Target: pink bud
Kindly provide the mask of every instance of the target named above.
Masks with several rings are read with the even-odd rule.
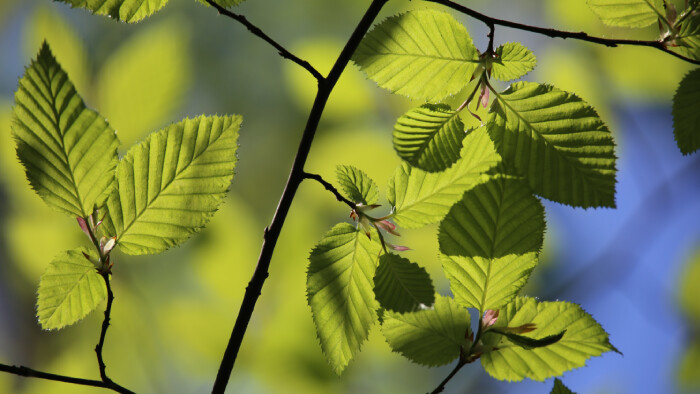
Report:
[[[536,328],[536,324],[534,323],[527,323],[517,327],[506,327],[505,330],[514,333],[518,334],[527,333],[535,330]]]
[[[81,229],[88,237],[88,238],[92,239],[90,235],[90,231],[87,223],[84,218],[80,217],[78,217],[77,220]]]
[[[488,106],[489,98],[490,91],[485,84],[482,84],[481,88],[480,99],[482,105],[485,109]]]
[[[399,233],[395,231],[396,227],[394,224],[387,220],[382,220],[378,221],[375,221],[375,224],[379,227],[393,235],[400,236],[400,234]]]
[[[386,243],[387,246],[391,249],[397,251],[404,251],[411,250],[411,249],[405,246],[394,245],[389,243]]]
[[[486,328],[490,327],[495,324],[498,318],[499,314],[499,310],[487,310],[484,314],[482,318],[482,328]]]

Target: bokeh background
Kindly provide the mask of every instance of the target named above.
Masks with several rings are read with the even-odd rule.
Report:
[[[172,0],[163,10],[143,22],[131,26],[46,0],[0,0],[0,362],[89,378],[99,378],[94,355],[102,314],[99,310],[77,324],[57,332],[41,331],[35,319],[35,294],[40,276],[54,255],[87,242],[73,219],[49,209],[29,188],[15,154],[10,129],[13,95],[22,72],[45,38],[86,102],[107,118],[121,139],[121,153],[148,133],[190,115],[238,113],[243,115],[237,173],[225,204],[206,229],[181,247],[151,258],[116,255],[113,282],[116,298],[105,350],[109,376],[139,393],[208,393],[261,245],[262,228],[269,222],[284,185],[315,91],[315,80],[242,27],[194,0]],[[648,48],[609,48],[568,40],[552,39],[498,27],[495,42],[520,41],[535,52],[539,66],[523,79],[548,83],[576,93],[593,105],[614,131],[618,147],[617,209],[580,210],[545,201],[548,223],[543,258],[523,292],[547,300],[564,299],[579,303],[604,326],[624,356],[609,353],[562,377],[565,384],[578,393],[643,393],[700,392],[700,154],[682,157],[672,136],[671,100],[676,86],[690,67],[681,61]],[[420,393],[432,390],[452,368],[420,368],[390,351],[376,325],[362,351],[340,378],[332,374],[318,345],[304,289],[308,253],[323,233],[339,221],[349,220],[347,208],[313,182],[303,184],[294,202],[272,262],[271,270],[246,337],[228,389],[232,393]],[[417,104],[380,90],[352,65],[345,72],[326,110],[306,168],[333,181],[336,164],[352,164],[364,170],[383,187],[399,161],[390,146],[394,119]],[[249,0],[237,9],[295,53],[326,73],[370,1],[366,0]],[[611,37],[654,38],[654,30],[606,29],[586,7],[584,0],[469,0],[469,6],[500,18]],[[509,384],[492,380],[477,363],[463,370],[448,386],[447,393],[549,393],[552,381]],[[407,231],[398,242],[414,249],[404,255],[426,267],[442,295],[450,291],[437,257],[436,225],[419,231]],[[93,393],[96,389],[0,374],[0,393]],[[486,29],[480,22],[458,15],[482,51],[486,46]],[[379,19],[410,8],[436,7],[416,1],[392,0]]]

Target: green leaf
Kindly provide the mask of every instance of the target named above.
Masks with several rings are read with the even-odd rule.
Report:
[[[436,173],[429,173],[412,167],[404,162],[389,180],[387,195],[388,200],[396,208],[393,218],[398,225],[409,228],[416,228],[429,224],[439,222],[447,213],[452,205],[460,200],[465,191],[480,182],[483,173],[496,165],[500,160],[494,149],[493,143],[483,127],[469,133],[464,139],[461,157],[453,166],[444,172]]]
[[[560,379],[556,378],[554,381],[554,384],[552,390],[550,394],[576,394],[563,384]]]
[[[663,6],[661,0],[587,0],[589,6],[601,19],[606,24],[612,26],[640,28],[648,26],[656,22],[662,14],[663,10]]]
[[[532,338],[541,338],[567,331],[559,341],[549,346],[527,350],[513,343],[502,335],[492,334],[484,336],[483,343],[496,349],[482,355],[481,362],[485,370],[493,377],[500,380],[519,381],[525,378],[542,381],[548,378],[561,375],[567,371],[583,366],[588,358],[616,349],[609,343],[608,335],[597,322],[578,305],[566,302],[538,302],[531,298],[518,297],[501,310],[494,328],[515,327],[530,323],[534,323],[537,329],[525,335]]]
[[[533,70],[536,64],[536,59],[534,55],[530,50],[519,43],[515,42],[500,45],[495,51],[498,56],[492,60],[491,67],[491,76],[502,81],[508,81],[520,78]]]
[[[504,336],[510,340],[513,343],[524,349],[528,350],[536,348],[549,346],[561,340],[567,330],[565,330],[559,333],[540,338],[532,338],[516,334],[508,331],[493,329],[488,332],[496,333]]]
[[[525,176],[535,193],[552,200],[569,205],[584,207],[615,206],[615,163],[614,144],[611,133],[592,107],[573,94],[562,91],[551,86],[528,82],[519,82],[513,84],[501,94],[496,94],[497,98],[492,105],[488,121],[488,131],[504,163],[513,167]]]
[[[355,203],[360,203],[364,205],[371,205],[377,202],[379,195],[378,187],[374,181],[364,172],[353,166],[338,165],[336,168],[336,174],[339,183],[345,192],[346,196]]]
[[[394,126],[393,145],[399,156],[414,167],[430,172],[438,172],[447,169],[459,159],[463,140],[465,136],[465,127],[458,115],[446,104],[425,104],[420,107],[410,110],[399,118]]]
[[[439,232],[440,256],[446,276],[450,281],[450,287],[457,301],[467,307],[473,307],[483,312],[489,309],[497,309],[511,301],[526,282],[531,272],[538,262],[538,254],[542,247],[545,225],[543,206],[522,181],[512,179],[492,178],[488,182],[481,184],[466,192],[461,201],[454,205],[440,225]]]
[[[354,62],[374,81],[380,86],[402,95],[426,101],[439,101],[450,95],[458,93],[468,82],[478,63],[478,54],[466,29],[449,14],[431,10],[419,10],[393,16],[378,24],[365,36],[353,57]]]
[[[401,313],[414,311],[422,306],[431,306],[435,299],[435,289],[427,271],[419,265],[397,255],[389,253],[381,255],[374,279],[375,286],[374,290],[375,296],[380,305],[385,309]]]
[[[693,59],[700,60],[700,11],[694,11],[694,13],[681,22],[678,28],[678,33],[673,42],[681,53]]]
[[[371,239],[348,223],[341,223],[332,228],[321,240],[311,252],[309,268],[307,274],[307,297],[322,349],[335,373],[340,375],[349,362],[360,349],[361,344],[367,339],[370,328],[377,319],[376,311],[379,306],[374,297],[373,288],[373,279],[381,247],[377,233],[373,230]]]
[[[54,58],[48,45],[44,42],[36,60],[32,61],[20,81],[15,97],[13,132],[17,142],[17,155],[25,168],[27,177],[32,187],[49,206],[74,216],[86,217],[92,213],[94,206],[101,205],[114,182],[113,172],[117,162],[117,139],[115,133],[100,115],[88,109],[63,70]]]
[[[137,22],[153,14],[162,8],[169,0],[58,0],[74,7],[83,8],[88,10],[95,14],[107,16],[116,20],[130,23]]]
[[[106,286],[103,279],[96,269],[95,265],[83,255],[88,254],[92,260],[97,261],[97,257],[94,253],[83,248],[79,248],[63,252],[54,258],[41,278],[38,290],[37,313],[38,319],[43,329],[59,329],[72,324],[80,320],[97,307],[97,305],[106,297]]]
[[[690,154],[697,151],[700,147],[700,68],[696,68],[688,73],[681,81],[675,94],[673,100],[673,108],[674,136],[679,148],[684,155]]]
[[[202,116],[192,119],[187,119],[152,134],[146,139],[129,150],[117,167],[117,187],[110,196],[107,202],[108,213],[101,228],[109,235],[116,235],[118,244],[123,252],[130,254],[149,254],[158,253],[183,242],[193,233],[204,227],[223,199],[231,182],[235,167],[238,132],[242,120],[240,116]]]
[[[432,309],[428,309],[403,314],[387,311],[384,316],[382,331],[393,351],[397,352],[414,362],[422,365],[433,366],[448,364],[459,356],[462,347],[466,347],[469,343],[467,339],[470,333],[470,317],[468,311],[456,303],[451,298],[438,296]]]

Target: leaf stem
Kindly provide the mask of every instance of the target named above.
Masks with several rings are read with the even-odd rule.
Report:
[[[204,0],[210,5],[216,9],[220,14],[235,20],[243,25],[254,35],[262,39],[274,47],[283,58],[290,60],[308,71],[319,83],[326,78],[308,62],[299,58],[293,54],[266,34],[259,28],[247,20],[246,16],[234,13],[219,5],[213,0]]]
[[[327,77],[319,79],[318,90],[306,124],[288,180],[271,223],[264,231],[263,242],[260,255],[253,275],[246,289],[244,297],[226,349],[223,356],[212,391],[212,393],[224,393],[233,368],[245,333],[263,286],[264,282],[269,275],[269,267],[277,241],[297,190],[300,184],[304,179],[304,167],[319,123],[327,101],[334,87],[358,46],[361,40],[369,29],[387,0],[373,0],[369,7],[351,35]],[[212,0],[206,0],[212,5]]]
[[[442,393],[444,390],[446,385],[457,373],[463,366],[467,364],[464,360],[460,359],[456,366],[455,367],[448,375],[430,394],[435,394]]]
[[[639,46],[652,47],[680,59],[693,64],[700,65],[700,60],[693,59],[673,51],[667,48],[662,41],[653,41],[621,39],[613,39],[591,36],[584,32],[573,32],[565,31],[549,28],[543,28],[500,19],[491,17],[449,0],[423,0],[425,1],[443,5],[481,21],[489,26],[494,25],[498,25],[515,29],[543,35],[554,38],[573,39],[589,42],[610,47],[616,47],[622,45]]]

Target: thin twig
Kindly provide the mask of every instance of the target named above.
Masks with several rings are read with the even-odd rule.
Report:
[[[223,393],[226,388],[248,325],[265,281],[269,274],[269,267],[277,241],[297,190],[300,184],[304,179],[304,168],[319,122],[327,101],[334,87],[361,41],[387,0],[373,0],[366,12],[355,29],[338,57],[327,78],[319,79],[318,90],[306,124],[288,180],[271,223],[264,231],[264,239],[257,265],[247,288],[230,338],[222,359],[213,388],[211,393]]]
[[[292,61],[306,70],[316,79],[320,82],[324,80],[324,76],[309,63],[306,61],[301,59],[293,54],[266,34],[259,28],[248,21],[246,17],[242,15],[234,13],[219,5],[213,0],[204,0],[210,5],[216,9],[220,14],[231,18],[244,25],[251,33],[267,42],[275,48],[281,57]]]
[[[85,379],[72,377],[61,375],[38,371],[24,366],[12,366],[4,364],[0,364],[0,371],[10,373],[24,377],[37,378],[74,384],[97,387],[107,388],[104,382],[97,380]]]
[[[443,5],[465,14],[481,21],[489,26],[494,25],[498,25],[502,26],[544,35],[555,38],[567,39],[567,38],[585,41],[610,47],[616,47],[621,45],[640,46],[651,47],[659,50],[690,63],[700,65],[700,60],[696,60],[685,56],[669,49],[660,41],[654,41],[619,39],[613,39],[591,36],[584,32],[573,32],[565,31],[549,28],[543,28],[500,19],[491,17],[449,0],[424,0],[426,1]]]
[[[304,179],[311,179],[316,181],[323,185],[325,189],[333,193],[337,200],[344,203],[349,206],[353,210],[357,208],[357,205],[343,196],[334,186],[325,180],[318,174],[313,174],[304,172],[303,175]]]
[[[460,359],[456,366],[455,367],[448,375],[430,394],[435,394],[442,393],[444,390],[446,385],[457,373],[463,366],[467,364],[467,363]]]

